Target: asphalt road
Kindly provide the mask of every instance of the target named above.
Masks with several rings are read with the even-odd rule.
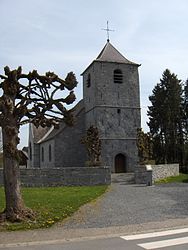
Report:
[[[150,249],[150,250],[154,249],[163,250],[161,249],[168,250],[183,250],[188,249],[188,228],[180,228],[180,229],[161,231],[157,232],[153,232],[142,234],[138,234],[112,237],[104,236],[98,237],[91,239],[73,239],[69,241],[61,240],[63,239],[49,241],[49,240],[37,242],[17,243],[11,243],[3,245],[4,244],[0,244],[0,250],[18,250],[16,249],[25,250],[115,250],[113,249],[122,250],[133,250]]]

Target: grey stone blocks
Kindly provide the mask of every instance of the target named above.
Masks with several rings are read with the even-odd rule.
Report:
[[[51,168],[53,169],[45,168],[41,169],[37,168],[33,169],[20,169],[21,183],[22,186],[32,187],[53,186],[83,186],[106,185],[110,185],[111,183],[111,175],[110,168],[108,167],[86,167],[78,168],[74,167],[76,168]],[[0,185],[3,185],[3,171],[4,170],[0,169]]]
[[[138,184],[147,184],[149,180],[150,179],[151,179],[153,183],[154,181],[165,178],[171,176],[175,176],[179,175],[179,164],[163,164],[159,165],[147,165],[137,166],[135,170],[135,182]]]

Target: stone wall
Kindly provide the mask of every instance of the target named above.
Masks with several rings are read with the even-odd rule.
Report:
[[[88,167],[78,168],[74,167],[76,168],[62,168],[46,169],[48,168],[40,169],[20,169],[21,177],[21,182],[22,186],[32,187],[53,186],[84,186],[105,185],[109,185],[111,182],[111,175],[110,168],[108,167]],[[0,171],[0,185],[3,185],[3,172],[1,168]]]
[[[135,183],[140,184],[145,184],[149,185],[150,183],[151,182],[171,176],[175,176],[179,175],[179,164],[163,164],[159,165],[148,165],[138,166],[135,170]]]
[[[76,119],[74,126],[70,127],[67,126],[54,137],[55,143],[54,147],[55,149],[55,164],[54,166],[58,168],[65,167],[70,168],[71,166],[78,167],[84,167],[85,163],[87,160],[87,154],[86,150],[85,145],[81,144],[81,139],[86,135],[85,120],[85,112],[82,106],[83,106],[83,101],[82,103],[80,102],[81,106],[80,109],[81,109],[79,113],[77,114]]]
[[[135,169],[135,183],[138,184],[146,184],[147,182],[147,170],[145,165],[141,166],[137,166]]]
[[[171,176],[175,176],[179,175],[179,164],[166,164],[162,165],[163,164],[159,165],[154,165],[150,166],[152,167],[152,177],[153,181],[154,181],[165,178]]]

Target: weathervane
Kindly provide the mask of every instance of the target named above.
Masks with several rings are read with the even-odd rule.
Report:
[[[107,42],[109,42],[110,41],[109,36],[109,32],[111,31],[115,31],[110,29],[109,30],[108,22],[107,20],[107,28],[105,29],[101,29],[104,30],[107,32]]]

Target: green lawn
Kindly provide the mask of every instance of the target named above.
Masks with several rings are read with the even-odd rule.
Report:
[[[167,177],[167,178],[156,181],[155,180],[155,184],[171,183],[180,182],[184,183],[188,183],[188,174],[184,174],[180,173],[179,176],[175,176]]]
[[[9,230],[20,230],[41,228],[45,228],[49,227],[55,223],[61,221],[67,217],[73,214],[79,207],[88,202],[94,200],[101,195],[107,190],[107,186],[96,186],[92,187],[61,187],[39,188],[23,188],[22,191],[24,199],[26,206],[36,211],[37,215],[35,221],[30,221],[22,223],[8,223],[0,224],[0,231]],[[5,204],[3,188],[0,186],[0,211],[3,211]]]

